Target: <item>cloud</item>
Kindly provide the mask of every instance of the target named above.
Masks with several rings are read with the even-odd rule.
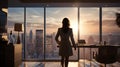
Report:
[[[119,29],[116,24],[115,21],[116,20],[103,20],[103,21],[102,25],[103,33],[108,33],[106,34],[111,33],[115,34],[113,33],[117,34],[115,33],[119,34],[120,33]]]
[[[103,26],[112,27],[112,26],[116,26],[115,20],[103,20],[102,22]]]
[[[8,20],[7,23],[7,27],[9,28],[13,28],[15,23],[22,23],[18,21],[19,22]]]
[[[29,15],[28,17],[27,15],[26,21],[29,23],[44,23],[44,17],[43,16],[33,15]]]
[[[44,23],[27,23],[26,27],[30,27],[37,28],[44,28]]]
[[[59,14],[60,12],[60,10],[57,10],[52,13],[54,14]]]
[[[12,14],[24,14],[24,8],[8,8],[8,15],[9,13]]]
[[[10,21],[19,22],[23,22],[24,20],[24,16],[23,11],[18,8],[18,10],[14,8],[9,8],[8,13],[8,20]]]
[[[91,21],[87,21],[83,24],[91,25],[93,26],[96,25],[94,26],[99,25],[99,21],[97,20],[89,20]]]
[[[34,15],[44,15],[44,9],[42,8],[27,8],[26,11],[27,14]]]
[[[34,15],[30,17],[34,18],[40,18],[40,16]]]
[[[111,8],[110,6],[109,8],[105,8],[101,9],[104,11],[102,11],[103,19],[115,19],[116,17],[116,13],[118,12],[119,13],[120,12],[120,8],[118,7],[113,7]]]
[[[59,24],[55,24],[47,23],[46,26],[48,28],[52,28],[52,29],[60,27],[60,25]]]
[[[60,22],[58,18],[51,17],[47,17],[47,23],[49,23],[56,24]]]

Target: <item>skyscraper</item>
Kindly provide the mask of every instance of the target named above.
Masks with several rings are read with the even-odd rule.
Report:
[[[47,35],[46,38],[46,49],[47,47],[46,52],[46,56],[50,57],[51,55],[52,57],[53,52],[52,45],[53,47],[52,40],[52,36],[51,35]]]
[[[33,33],[31,29],[29,35],[29,39],[32,43],[33,36]]]
[[[27,47],[28,54],[30,58],[33,57],[34,51],[35,47],[34,49],[33,38],[33,34],[32,30],[30,30],[28,38]]]
[[[58,55],[59,49],[57,46],[58,45],[55,40],[55,34],[56,36],[55,31],[52,35],[52,40],[53,48],[52,46],[53,51],[53,55],[56,56],[60,56]]]
[[[44,49],[42,48],[44,48],[43,43],[43,30],[41,28],[40,30],[36,30],[36,48],[35,46],[36,50],[37,58],[41,59],[42,58],[43,58]]]
[[[88,39],[88,44],[90,44],[90,45],[95,43],[94,40],[93,36],[89,36]]]

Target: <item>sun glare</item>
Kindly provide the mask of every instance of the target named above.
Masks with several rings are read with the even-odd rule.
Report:
[[[86,25],[85,26],[84,21],[80,21],[80,23],[79,27],[80,25],[79,29],[80,35],[82,35],[87,34]],[[88,29],[89,29],[89,28],[88,27]]]
[[[84,35],[86,32],[85,31],[85,27],[82,21],[80,21],[80,25],[78,25],[78,22],[73,21],[71,24],[71,28],[73,28],[73,31],[76,36],[78,33],[78,28],[79,28],[80,35]],[[78,27],[78,26],[79,26],[80,27]]]
[[[72,23],[71,25],[71,29],[72,28],[74,33],[77,34],[78,32],[78,24]]]

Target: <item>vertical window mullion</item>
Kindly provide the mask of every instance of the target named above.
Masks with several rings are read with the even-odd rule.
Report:
[[[24,7],[24,59],[26,59],[26,46],[25,48],[26,42],[25,44],[26,40],[25,38],[26,36],[26,7]]]
[[[100,26],[99,24],[100,28],[100,38],[99,42],[102,42],[102,7],[99,7],[99,20]]]
[[[45,61],[45,56],[46,50],[45,52],[46,42],[46,7],[44,7],[44,59]]]
[[[78,7],[78,41],[80,39],[79,35],[80,37],[80,30],[79,32],[80,29],[80,25],[79,27],[80,21],[80,17],[79,12],[80,14],[79,9],[81,7]],[[78,47],[78,61],[80,58],[79,56],[80,52],[79,54],[80,50],[79,52],[80,49]]]

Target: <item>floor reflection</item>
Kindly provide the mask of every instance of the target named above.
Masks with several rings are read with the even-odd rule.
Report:
[[[18,67],[61,67],[60,62],[24,62]],[[67,67],[104,67],[104,64],[101,64],[97,62],[93,61],[89,62],[91,61],[85,60],[79,60],[79,62],[69,62],[69,66]],[[107,66],[105,67],[120,67],[120,63],[118,62],[116,62],[112,64],[107,64]]]
[[[21,66],[19,67],[61,67],[60,62],[23,62]],[[69,62],[69,66],[67,67],[78,67],[78,62]]]

